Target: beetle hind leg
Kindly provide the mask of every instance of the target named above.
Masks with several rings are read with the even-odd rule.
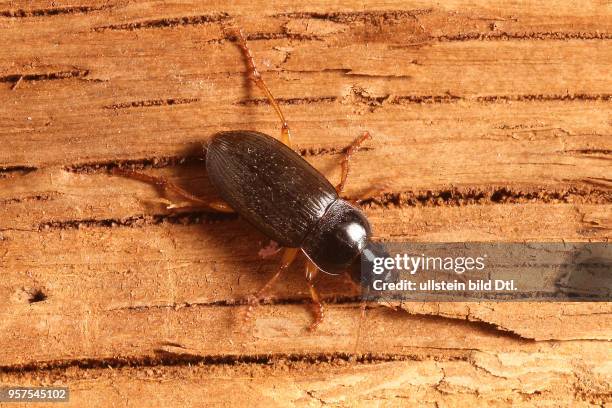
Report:
[[[281,123],[281,141],[287,146],[291,147],[291,139],[290,130],[279,104],[264,81],[255,64],[255,62],[249,47],[248,46],[245,36],[241,29],[232,27],[227,29],[228,33],[232,34],[238,42],[239,46],[243,52],[249,69],[249,77],[264,93],[269,102],[275,111]]]
[[[125,170],[117,168],[113,168],[110,172],[114,175],[130,178],[154,185],[162,189],[173,192],[188,201],[192,207],[204,208],[218,212],[233,213],[234,211],[228,204],[220,200],[216,200],[206,201],[192,194],[175,184],[162,177],[151,176],[144,173],[129,170]],[[182,204],[180,205],[169,205],[167,209],[184,208],[189,208]]]

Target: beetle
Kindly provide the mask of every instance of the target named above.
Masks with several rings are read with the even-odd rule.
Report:
[[[371,136],[366,131],[344,150],[340,183],[334,186],[317,170],[292,149],[290,130],[281,108],[259,73],[242,30],[230,29],[245,57],[248,67],[250,79],[263,91],[281,122],[281,135],[280,140],[266,134],[249,130],[224,131],[213,135],[205,148],[207,175],[223,200],[207,201],[195,196],[178,186],[164,179],[129,170],[113,169],[113,173],[141,180],[174,192],[193,203],[215,211],[237,213],[272,240],[284,247],[281,263],[273,277],[253,296],[249,298],[249,311],[262,300],[265,293],[301,252],[307,256],[306,277],[312,299],[314,318],[309,330],[313,330],[323,321],[323,305],[313,282],[319,271],[332,275],[348,274],[354,284],[361,284],[361,257],[371,260],[378,255],[370,244],[372,234],[370,225],[364,213],[354,205],[340,197],[348,176],[351,155]]]

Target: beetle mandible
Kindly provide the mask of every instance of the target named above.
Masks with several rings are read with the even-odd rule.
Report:
[[[280,106],[259,73],[243,32],[239,29],[230,29],[244,55],[248,66],[250,79],[262,90],[281,122],[281,141],[263,133],[247,130],[225,131],[214,134],[206,146],[206,169],[210,180],[223,200],[206,201],[164,179],[129,170],[113,169],[113,173],[151,183],[175,193],[195,204],[218,212],[235,212],[264,234],[284,248],[281,261],[275,274],[255,295],[249,298],[249,311],[264,298],[264,294],[287,268],[293,263],[300,251],[307,257],[305,274],[313,304],[314,320],[309,329],[313,330],[323,321],[323,305],[313,282],[319,271],[332,275],[347,274],[356,285],[361,283],[361,256],[371,259],[376,255],[369,245],[371,238],[371,227],[366,217],[360,209],[340,197],[348,177],[350,157],[371,135],[367,132],[355,139],[343,152],[341,180],[335,187],[317,170],[292,149],[290,130]]]

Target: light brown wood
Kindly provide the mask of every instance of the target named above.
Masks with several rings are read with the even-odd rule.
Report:
[[[275,286],[272,303],[258,308],[249,324],[242,323],[244,297],[255,292],[273,272],[278,259],[259,259],[258,252],[268,240],[234,216],[169,212],[155,187],[107,174],[110,166],[127,163],[149,174],[164,176],[205,199],[216,196],[202,167],[202,146],[215,131],[247,128],[279,136],[279,122],[261,92],[248,84],[239,48],[222,35],[223,24],[235,23],[247,31],[256,62],[289,121],[296,149],[336,185],[340,177],[340,152],[366,129],[374,136],[354,157],[344,195],[358,198],[373,185],[384,186],[361,203],[379,239],[415,241],[609,241],[612,228],[612,47],[612,7],[605,1],[500,3],[479,0],[336,2],[200,2],[100,1],[63,3],[38,1],[0,1],[0,167],[0,385],[68,385],[71,389],[71,406],[373,406],[510,406],[603,406],[611,403],[612,307],[610,303],[404,303],[397,310],[371,306],[358,332],[360,309],[350,286],[325,276],[319,286],[328,305],[325,320],[316,333],[305,331],[311,321],[308,290],[300,263]]]

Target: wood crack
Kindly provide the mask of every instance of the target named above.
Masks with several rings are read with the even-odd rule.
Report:
[[[323,41],[323,36],[303,34],[296,33],[282,32],[253,32],[245,35],[248,41],[270,40],[281,39],[286,39],[302,41]],[[222,41],[222,38],[217,41]]]
[[[350,23],[359,22],[380,23],[380,21],[403,20],[407,19],[414,20],[417,16],[429,14],[434,10],[431,7],[426,9],[402,10],[395,10],[352,12],[304,12],[282,13],[273,15],[273,17],[281,18],[300,19],[314,19],[325,20],[337,23]]]
[[[175,310],[183,308],[198,307],[233,307],[250,305],[248,298],[231,299],[205,302],[186,302],[176,303],[154,304],[139,304],[111,307],[104,311],[118,311],[122,310],[141,311],[145,312],[152,309],[168,309]],[[281,306],[290,305],[310,305],[311,301],[310,297],[296,297],[294,298],[271,298],[261,302],[260,304]],[[361,297],[357,296],[332,295],[321,297],[326,304],[343,305],[360,305]]]
[[[330,103],[334,102],[338,100],[338,96],[323,96],[319,97],[311,97],[289,98],[275,98],[277,102],[281,105],[305,105],[309,104]],[[251,98],[247,99],[244,99],[234,103],[234,105],[247,106],[270,105],[269,99],[264,98]]]
[[[0,374],[11,374],[16,375],[31,372],[43,371],[47,372],[59,370],[63,371],[73,368],[88,370],[129,367],[180,366],[200,365],[205,366],[231,366],[241,364],[246,364],[267,366],[275,364],[298,363],[316,364],[325,363],[331,364],[351,362],[361,364],[371,364],[396,361],[413,361],[419,357],[407,355],[384,354],[316,353],[285,353],[236,355],[232,354],[216,355],[197,355],[188,351],[182,352],[168,351],[162,347],[169,347],[174,350],[183,348],[180,344],[170,343],[161,343],[159,349],[154,350],[155,355],[103,358],[87,358],[60,360],[54,360],[24,364],[0,366]],[[449,357],[441,361],[465,360],[465,358],[459,358]]]
[[[551,101],[604,101],[608,102],[612,101],[612,94],[606,93],[597,94],[577,93],[572,94],[568,93],[569,94],[529,94],[507,95],[498,95],[480,96],[474,99],[479,102],[487,102],[530,101],[546,102]]]
[[[58,192],[53,194],[41,194],[31,195],[23,197],[18,197],[6,199],[0,199],[0,204],[7,205],[5,204],[22,203],[32,201],[47,201],[51,200],[53,196],[61,195]]]
[[[33,172],[37,170],[37,167],[24,165],[15,165],[13,166],[6,166],[0,167],[0,178],[7,178],[16,175],[25,175]]]
[[[562,189],[539,189],[519,190],[506,186],[491,186],[487,188],[453,188],[437,190],[394,192],[383,193],[376,197],[372,197],[361,200],[360,204],[367,207],[401,207],[405,206],[414,207],[461,206],[472,205],[495,204],[555,203],[612,204],[612,189],[584,188],[574,186]]]
[[[113,110],[120,109],[128,109],[132,108],[151,107],[168,106],[188,104],[194,103],[199,101],[199,98],[167,98],[165,99],[142,100],[136,101],[126,102],[107,105],[103,106],[104,109],[109,109]]]
[[[0,77],[0,82],[10,82],[16,85],[20,82],[25,81],[41,81],[58,80],[76,78],[84,78],[89,75],[90,71],[85,69],[74,68],[73,70],[60,71],[45,73],[19,74],[13,74]]]
[[[0,16],[4,17],[17,18],[40,17],[77,14],[86,14],[109,9],[114,6],[107,5],[105,6],[100,6],[96,7],[92,6],[75,6],[61,7],[38,9],[30,9],[0,10]]]
[[[64,170],[70,172],[80,174],[105,173],[114,168],[128,168],[134,170],[152,169],[172,167],[183,165],[203,164],[205,161],[205,154],[201,156],[166,156],[134,159],[101,161],[89,162],[65,166]]]
[[[560,32],[556,31],[546,32],[541,31],[527,32],[511,32],[498,31],[489,33],[479,33],[479,32],[450,35],[435,36],[430,38],[439,42],[453,42],[476,41],[496,41],[519,40],[527,41],[534,40],[559,40],[563,41],[572,40],[608,40],[612,39],[612,33],[602,32]]]
[[[169,224],[180,225],[188,225],[209,224],[222,221],[234,220],[238,218],[235,214],[220,213],[200,211],[171,214],[137,215],[118,219],[88,219],[68,220],[50,221],[39,224],[38,231],[53,229],[62,230],[66,230],[86,228],[116,228],[121,227],[136,228],[151,225]]]
[[[463,96],[452,94],[448,92],[443,94],[403,95],[393,95],[389,94],[376,96],[370,95],[363,88],[354,90],[348,100],[333,95],[313,97],[281,98],[277,98],[279,105],[303,105],[326,104],[339,102],[380,107],[386,104],[395,105],[448,104],[463,101],[487,104],[514,102],[551,102],[555,101],[564,102],[612,102],[612,94],[605,93],[597,94],[589,94],[585,93],[573,94],[526,94],[504,95]],[[233,105],[250,106],[269,105],[269,101],[264,98],[251,98],[238,101]]]
[[[93,28],[92,31],[101,32],[109,30],[130,31],[144,29],[171,28],[175,27],[210,24],[222,22],[229,19],[230,15],[224,12],[220,12],[218,13],[206,14],[202,15],[188,16],[148,20],[103,26]]]
[[[569,150],[565,150],[562,152],[567,153],[575,153],[589,156],[594,155],[601,155],[608,156],[612,155],[612,150],[608,149],[573,149]],[[612,180],[608,180],[608,181],[612,181]]]

